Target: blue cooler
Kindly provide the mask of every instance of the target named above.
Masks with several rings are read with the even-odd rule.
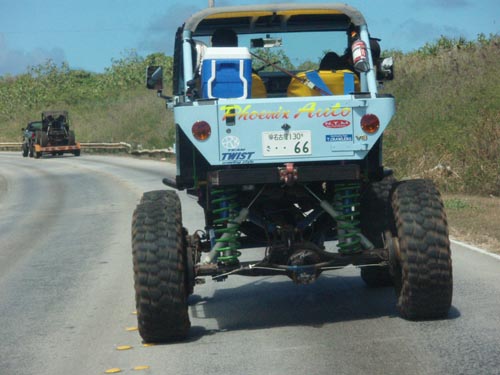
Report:
[[[208,47],[203,57],[201,73],[202,85],[202,94],[203,98],[231,98],[244,99],[251,96],[252,75],[251,58],[248,48],[244,47]]]

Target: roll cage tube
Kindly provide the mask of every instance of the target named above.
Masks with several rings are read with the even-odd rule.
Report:
[[[191,40],[193,35],[189,29],[184,29],[182,34],[183,40],[183,60],[184,86],[184,93],[188,93],[188,82],[194,78],[193,71],[192,61],[193,61]]]
[[[372,97],[375,97],[378,91],[377,88],[375,73],[374,67],[374,63],[372,57],[370,43],[370,39],[366,23],[360,26],[360,36],[361,40],[365,43],[367,50],[367,55],[369,63],[370,68],[367,73],[361,74],[361,83],[363,92],[366,88],[370,92]],[[363,84],[363,74],[366,78],[367,87],[365,88]]]
[[[359,27],[359,32],[361,40],[365,43],[367,51],[367,55],[370,67],[369,71],[360,74],[361,87],[362,91],[370,91],[371,97],[375,97],[378,91],[377,88],[374,64],[371,53],[369,32],[366,24],[361,24]],[[184,94],[188,92],[188,84],[194,77],[193,67],[192,63],[193,59],[192,53],[193,51],[191,42],[192,40],[192,34],[191,30],[185,27],[182,32],[183,65],[184,91],[183,89]]]

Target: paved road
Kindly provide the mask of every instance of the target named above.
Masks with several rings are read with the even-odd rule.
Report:
[[[396,316],[394,292],[390,288],[372,289],[365,287],[356,270],[352,268],[324,275],[312,286],[296,286],[284,277],[247,278],[235,276],[222,283],[209,282],[196,288],[190,301],[191,339],[184,343],[144,347],[137,332],[125,330],[135,326],[130,240],[131,214],[143,191],[163,188],[161,178],[175,169],[164,162],[115,157],[93,156],[23,159],[20,154],[3,152],[0,158],[0,374],[93,375],[118,367],[125,374],[306,374],[500,374],[500,261],[457,246],[453,247],[455,285],[453,307],[448,319],[442,321],[408,322]],[[185,226],[191,231],[202,227],[201,213],[193,199],[181,194]],[[133,346],[128,350],[116,350],[121,345]],[[132,370],[141,365],[150,366],[145,370]]]

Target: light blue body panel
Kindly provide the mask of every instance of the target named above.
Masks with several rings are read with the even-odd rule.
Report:
[[[297,162],[362,160],[384,132],[395,111],[394,98],[390,96],[378,97],[356,98],[352,95],[253,99],[221,99],[208,102],[197,102],[175,106],[174,111],[176,122],[195,146],[211,165],[258,164]],[[366,134],[360,127],[361,117],[366,114],[374,114],[380,119],[380,128],[373,134]],[[211,127],[211,135],[206,141],[199,141],[194,138],[191,128],[194,123],[201,120],[208,122]]]

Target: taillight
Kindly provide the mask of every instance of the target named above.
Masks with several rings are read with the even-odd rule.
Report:
[[[378,131],[380,124],[379,118],[376,115],[372,114],[365,114],[361,119],[361,128],[367,133],[372,134]]]
[[[32,133],[32,134],[31,138],[34,139],[35,139],[35,133]]]
[[[192,129],[192,133],[195,138],[196,139],[200,141],[204,141],[208,139],[210,137],[211,133],[211,128],[209,124],[205,121],[198,121],[193,124]]]

